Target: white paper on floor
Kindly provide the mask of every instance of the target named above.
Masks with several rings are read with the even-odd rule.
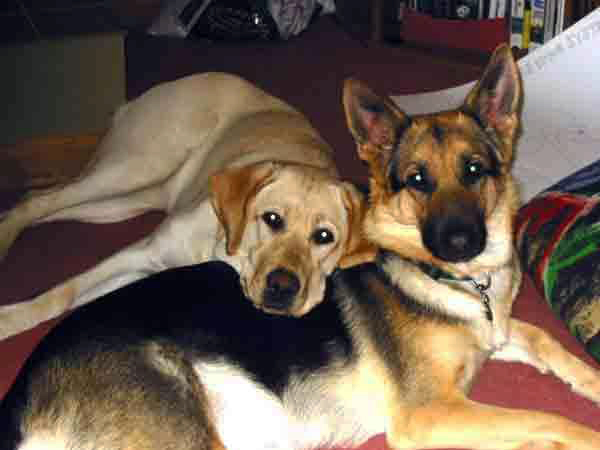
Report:
[[[522,200],[526,201],[536,194],[568,175],[600,158],[600,7],[540,48],[520,60],[519,65],[522,74],[524,93],[523,116],[523,133],[518,146],[514,172],[521,185]],[[453,108],[461,104],[474,82],[450,89],[427,93],[392,97],[403,110],[413,114]]]

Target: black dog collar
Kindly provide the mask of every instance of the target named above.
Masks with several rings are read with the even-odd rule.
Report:
[[[491,287],[491,277],[488,273],[485,283],[477,282],[474,278],[466,276],[467,277],[456,277],[450,273],[441,269],[422,262],[418,262],[417,265],[421,270],[424,273],[436,281],[445,280],[453,282],[470,282],[478,292],[481,297],[481,299],[486,308],[486,317],[490,322],[493,321],[493,314],[490,303],[490,298],[486,291]]]

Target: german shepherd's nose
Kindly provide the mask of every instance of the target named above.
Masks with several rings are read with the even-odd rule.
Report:
[[[292,272],[283,268],[278,268],[267,274],[266,287],[263,294],[263,307],[273,310],[288,310],[300,289],[300,282],[298,277]]]
[[[461,214],[457,214],[437,216],[430,217],[425,223],[423,229],[423,243],[434,256],[445,261],[452,262],[468,261],[480,254],[485,248],[487,233],[483,214],[474,212],[466,213]]]

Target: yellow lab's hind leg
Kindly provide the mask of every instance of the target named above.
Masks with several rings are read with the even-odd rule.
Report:
[[[8,219],[3,219],[1,214],[0,217],[0,261],[5,257],[9,249],[17,238],[20,233],[27,225],[25,224],[18,223],[18,221],[10,221],[10,223]],[[4,216],[6,217],[6,213]]]

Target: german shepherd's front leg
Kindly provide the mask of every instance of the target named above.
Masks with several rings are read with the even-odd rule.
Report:
[[[396,450],[418,450],[444,448],[449,447],[482,450],[597,450],[600,446],[600,434],[560,416],[541,412],[502,408],[479,403],[458,396],[454,399],[435,401],[427,405],[413,409],[394,422],[387,434],[389,448]]]
[[[493,354],[491,358],[509,361],[518,361],[532,365],[543,373],[550,371],[566,383],[570,385],[575,392],[595,402],[600,405],[600,371],[590,366],[564,349],[562,345],[543,330],[535,326],[513,318],[510,323],[509,343],[501,349]]]

